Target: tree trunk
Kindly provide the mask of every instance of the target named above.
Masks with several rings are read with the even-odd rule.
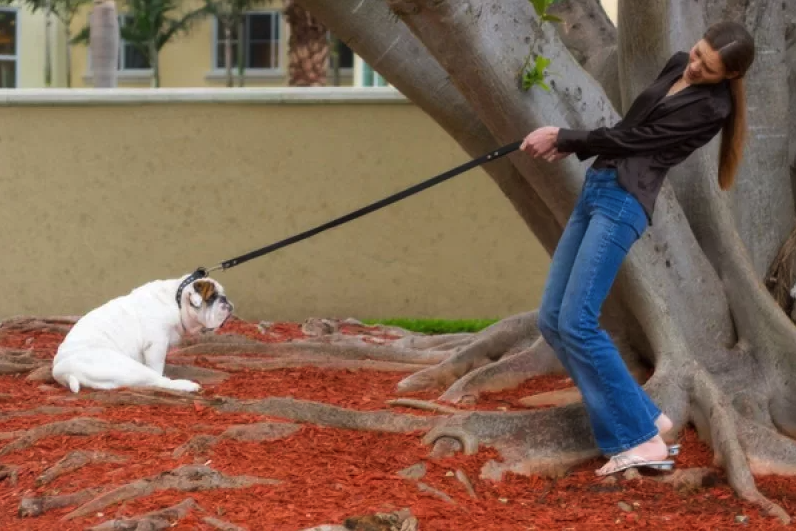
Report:
[[[52,52],[51,33],[52,7],[52,0],[47,0],[45,6],[45,63],[44,70],[45,86],[49,88],[52,84]]]
[[[238,39],[237,60],[238,86],[243,87],[245,83],[246,56],[245,41],[245,18],[241,17],[238,27]]]
[[[226,80],[226,87],[234,87],[234,81],[232,69],[232,52],[231,29],[230,21],[226,21],[223,23],[224,31],[224,60]]]
[[[287,0],[285,4],[284,12],[290,28],[290,36],[288,45],[289,65],[289,85],[302,87],[325,86],[327,76],[329,49],[326,26],[311,13],[292,0]]]
[[[95,0],[90,22],[91,32],[90,50],[94,87],[99,88],[112,88],[117,86],[117,65],[119,54],[119,25],[116,7],[114,0]],[[67,87],[71,87],[71,47],[67,44]],[[67,43],[70,39],[69,26],[66,24]]]
[[[758,41],[757,80],[750,101],[750,141],[736,193],[721,193],[716,185],[716,140],[693,156],[660,191],[653,224],[633,248],[624,263],[604,312],[607,326],[627,360],[636,359],[655,370],[644,386],[678,430],[689,421],[711,445],[738,494],[786,522],[789,516],[758,492],[751,473],[796,473],[796,404],[793,375],[796,370],[796,329],[760,283],[761,273],[791,227],[793,208],[788,169],[786,74],[774,70],[784,62],[783,3],[772,0],[686,3],[620,1],[618,57],[619,98],[624,108],[659,72],[672,51],[690,48],[721,9],[739,13]],[[598,50],[612,40],[599,30],[592,38],[583,28],[558,28],[540,21],[526,0],[472,0],[464,6],[455,0],[389,0],[390,9],[405,25],[395,24],[380,2],[304,0],[300,1],[398,89],[429,114],[472,154],[517,140],[536,127],[550,124],[584,130],[616,123],[619,117],[602,87],[584,72],[559,38],[557,30],[574,50]],[[595,454],[584,409],[567,407],[508,416],[497,413],[457,414],[425,437],[430,444],[448,438],[460,439],[466,451],[475,451],[480,443],[497,448],[504,461],[490,464],[492,471],[513,470],[531,473],[549,469],[552,459],[560,470]],[[517,385],[517,376],[560,370],[540,345],[533,312],[509,318],[458,345],[451,357],[406,379],[399,387],[406,390],[433,387],[448,390],[442,398],[457,400],[496,386]],[[551,165],[517,153],[486,168],[545,247],[551,251],[582,187],[584,166],[572,158]],[[551,91],[520,91],[517,79],[529,51],[551,58]],[[585,4],[561,6],[566,15],[600,27]],[[582,39],[598,40],[591,49]],[[753,242],[764,228],[770,233]],[[754,242],[754,257],[747,251]]]
[[[332,77],[332,86],[340,86],[340,40],[335,37],[333,37],[330,46]]]
[[[156,88],[160,87],[159,52],[156,43],[153,41],[149,43],[149,54],[150,65],[152,70],[151,87]]]

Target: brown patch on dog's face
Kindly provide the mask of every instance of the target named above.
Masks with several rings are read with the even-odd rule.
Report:
[[[195,292],[200,295],[203,301],[206,302],[210,300],[216,292],[215,284],[213,282],[204,280],[197,280],[193,285]]]

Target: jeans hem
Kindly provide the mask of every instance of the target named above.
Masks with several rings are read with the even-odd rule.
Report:
[[[613,454],[622,452],[630,448],[632,448],[650,440],[659,434],[657,428],[654,428],[650,433],[633,441],[624,444],[616,447],[608,448],[600,448],[603,453],[608,454]]]

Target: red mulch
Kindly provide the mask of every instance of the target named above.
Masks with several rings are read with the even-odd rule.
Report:
[[[192,496],[210,515],[251,529],[295,531],[324,523],[340,523],[348,516],[409,508],[420,521],[420,530],[471,530],[728,529],[777,529],[785,527],[736,497],[722,477],[716,486],[685,495],[653,480],[620,480],[615,484],[600,483],[592,473],[601,460],[586,463],[557,480],[508,474],[500,484],[479,479],[480,466],[499,455],[492,449],[482,448],[477,455],[431,460],[418,435],[359,432],[305,425],[288,439],[259,443],[224,440],[211,450],[209,466],[228,475],[251,475],[282,480],[282,485],[202,492],[162,492],[106,509],[103,517],[94,516],[63,523],[60,518],[75,507],[51,511],[40,517],[22,519],[15,514],[22,496],[66,493],[101,484],[121,484],[194,462],[190,454],[174,460],[172,451],[198,433],[218,434],[229,425],[283,420],[248,414],[221,415],[209,408],[109,406],[85,400],[68,403],[53,402],[51,398],[70,394],[59,386],[39,386],[16,376],[0,376],[0,414],[48,405],[105,407],[104,412],[86,415],[108,420],[160,427],[168,431],[159,435],[116,431],[85,437],[58,436],[41,439],[29,448],[0,457],[0,463],[19,466],[19,483],[12,487],[7,479],[0,482],[0,529],[51,530],[83,529],[112,517],[131,516],[173,505]],[[239,371],[222,384],[203,387],[202,394],[254,398],[289,396],[363,410],[383,409],[385,400],[395,398],[394,385],[406,375],[368,371],[334,371],[306,368],[263,372]],[[106,463],[91,465],[62,476],[41,488],[34,485],[35,478],[73,449],[100,450],[130,458],[127,464]],[[525,396],[572,385],[563,377],[539,377],[515,390],[486,394],[473,409],[523,409],[518,400]],[[302,337],[299,324],[277,323],[263,333],[254,324],[231,320],[222,331],[243,334],[261,341],[284,341]],[[63,336],[50,333],[4,335],[0,347],[31,348],[42,358],[52,357]],[[766,477],[757,479],[761,491],[796,516],[796,478]],[[681,437],[682,453],[677,459],[680,468],[711,466],[712,453],[689,429]],[[429,471],[421,481],[448,494],[457,503],[451,504],[419,491],[413,482],[399,478],[395,472],[418,462],[425,462]],[[0,432],[28,429],[42,423],[74,418],[74,413],[10,417],[0,420]],[[473,501],[450,472],[462,468],[473,482],[479,499]],[[172,529],[211,529],[201,521],[202,514],[194,513]],[[433,399],[440,393],[415,393],[414,398]],[[428,412],[397,408],[401,412],[425,416]],[[351,326],[344,333],[361,333],[369,329]],[[634,507],[630,513],[620,509],[620,501]],[[735,523],[738,515],[748,516],[748,524]]]

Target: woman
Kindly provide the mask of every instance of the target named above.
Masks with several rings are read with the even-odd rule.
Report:
[[[635,467],[670,468],[674,462],[665,460],[670,451],[661,436],[673,426],[632,377],[612,341],[598,323],[600,308],[629,249],[651,222],[655,201],[667,171],[722,131],[718,180],[722,190],[730,188],[741,159],[746,128],[746,110],[743,77],[755,58],[754,40],[744,27],[734,22],[722,22],[711,26],[689,53],[679,52],[670,59],[659,76],[634,102],[624,119],[613,127],[584,132],[544,126],[528,134],[520,148],[531,155],[551,162],[575,153],[580,160],[598,156],[586,176],[586,183],[554,253],[539,312],[539,329],[581,391],[596,441],[604,454],[613,456],[596,474],[602,476]]]

